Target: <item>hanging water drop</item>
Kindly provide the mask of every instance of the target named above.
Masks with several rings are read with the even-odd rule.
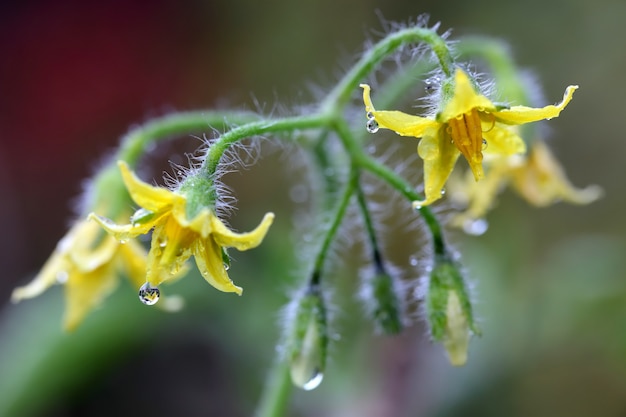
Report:
[[[139,298],[142,303],[146,305],[153,305],[157,303],[159,299],[160,295],[160,291],[158,287],[152,285],[148,282],[144,283],[139,290]]]
[[[229,264],[225,263],[223,263],[224,270],[227,271],[229,270],[230,266]]]
[[[374,116],[372,112],[368,112],[367,111],[366,116],[368,120],[374,119]]]
[[[315,370],[315,372],[312,378],[307,382],[301,386],[301,388],[307,391],[313,390],[314,389],[318,387],[321,383],[323,379],[323,373],[317,370]]]
[[[441,189],[440,193],[442,196],[445,195],[446,191],[445,189]]]
[[[375,119],[372,118],[367,121],[366,127],[369,133],[375,133],[379,130],[379,126]]]
[[[486,150],[488,148],[488,144],[487,140],[483,138],[482,141],[482,150]]]
[[[468,234],[476,236],[479,236],[485,233],[488,229],[488,222],[484,219],[477,219],[473,220],[469,219],[463,223],[463,230]]]

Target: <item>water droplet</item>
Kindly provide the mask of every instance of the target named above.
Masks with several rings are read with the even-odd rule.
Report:
[[[223,266],[226,271],[228,271],[230,267],[230,265],[226,263],[224,263]]]
[[[471,235],[478,236],[484,234],[488,229],[488,222],[484,219],[474,219],[476,220],[469,219],[463,223],[463,229],[466,233]]]
[[[310,380],[301,386],[301,388],[307,391],[313,390],[314,389],[318,387],[321,383],[323,379],[323,373],[316,369],[314,374]]]
[[[367,119],[372,120],[370,119],[374,119],[374,116],[372,112],[367,112],[366,115]]]
[[[421,205],[417,204],[414,203],[413,205],[413,209],[417,211],[421,209],[422,207]]]
[[[379,130],[379,126],[375,119],[369,119],[367,122],[366,127],[369,133],[375,133]]]
[[[146,305],[153,305],[157,303],[159,299],[160,295],[160,291],[158,287],[152,285],[148,282],[144,283],[139,290],[139,298],[142,303]]]
[[[167,240],[161,240],[159,243],[159,247],[164,248],[167,244]]]
[[[121,239],[119,240],[120,244],[125,244],[129,241],[126,239]]]
[[[180,170],[178,170],[177,173],[178,176],[181,177],[183,176],[183,172]]]
[[[55,277],[58,284],[64,284],[68,281],[69,277],[69,276],[68,272],[64,270],[61,270],[57,272]]]
[[[445,195],[446,191],[445,189],[441,189],[440,193],[442,196]]]
[[[416,266],[418,265],[418,261],[417,257],[413,256],[411,256],[409,260],[410,265],[412,266]]]
[[[488,143],[486,139],[482,139],[482,150],[486,150],[488,147]]]

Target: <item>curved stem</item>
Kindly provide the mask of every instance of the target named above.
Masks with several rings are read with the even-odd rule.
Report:
[[[426,28],[415,27],[401,30],[386,37],[371,48],[352,68],[342,79],[326,98],[321,107],[324,112],[333,113],[344,106],[350,99],[351,94],[362,80],[366,76],[386,57],[400,47],[409,43],[416,43],[423,42],[429,45],[437,57],[441,68],[446,76],[451,76],[454,65],[454,61],[445,40],[434,31]]]
[[[416,201],[423,200],[423,196],[414,191],[413,187],[402,178],[386,166],[379,163],[363,152],[353,138],[345,121],[340,119],[335,122],[335,129],[344,145],[353,158],[353,162],[362,168],[370,172],[386,182],[398,191],[410,201]],[[431,233],[433,240],[433,246],[436,255],[443,255],[447,253],[441,225],[434,214],[428,206],[422,206],[419,211]]]
[[[289,132],[300,129],[321,128],[328,124],[328,118],[320,115],[315,115],[311,116],[299,116],[281,119],[271,120],[263,120],[242,125],[234,128],[225,133],[215,142],[210,147],[201,168],[208,176],[213,176],[223,155],[232,144],[244,139],[269,133],[282,132]]]
[[[358,171],[355,166],[352,166],[350,170],[349,179],[346,185],[342,196],[340,200],[337,204],[329,227],[325,235],[318,253],[315,259],[313,271],[311,276],[310,285],[318,285],[320,282],[322,270],[330,247],[343,219],[350,202],[351,198],[355,191],[358,181]]]
[[[229,125],[246,123],[258,119],[258,115],[248,112],[195,111],[169,114],[149,121],[131,130],[122,138],[120,147],[115,156],[115,160],[120,159],[125,161],[133,167],[144,153],[147,146],[165,139],[185,134],[199,133],[214,128],[222,130]]]
[[[371,246],[374,265],[378,274],[385,274],[385,268],[383,262],[381,253],[378,244],[377,234],[368,208],[365,194],[359,182],[357,185],[356,192],[358,204],[360,209]]]

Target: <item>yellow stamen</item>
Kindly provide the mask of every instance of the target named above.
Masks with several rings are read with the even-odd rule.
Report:
[[[450,135],[453,142],[468,162],[477,181],[483,178],[482,160],[483,158],[482,151],[483,141],[481,123],[477,109],[472,109],[471,111],[448,121]]]

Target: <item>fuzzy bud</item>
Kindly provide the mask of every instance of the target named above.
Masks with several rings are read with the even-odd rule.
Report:
[[[401,301],[398,296],[395,283],[392,276],[385,272],[379,272],[374,277],[364,280],[362,292],[365,303],[370,311],[370,315],[375,324],[378,329],[387,334],[391,335],[400,333],[403,329]]]
[[[328,342],[328,336],[326,308],[318,286],[311,286],[305,295],[298,300],[296,314],[291,333],[291,339],[289,347],[290,374],[293,384],[305,390],[311,390],[315,388],[322,382],[325,366]]]
[[[426,305],[427,319],[433,339],[442,343],[447,352],[450,363],[455,366],[461,366],[466,364],[469,341],[471,333],[479,333],[473,320],[472,309],[465,282],[457,266],[450,260],[446,258],[437,262],[430,275],[428,288],[426,296]]]

